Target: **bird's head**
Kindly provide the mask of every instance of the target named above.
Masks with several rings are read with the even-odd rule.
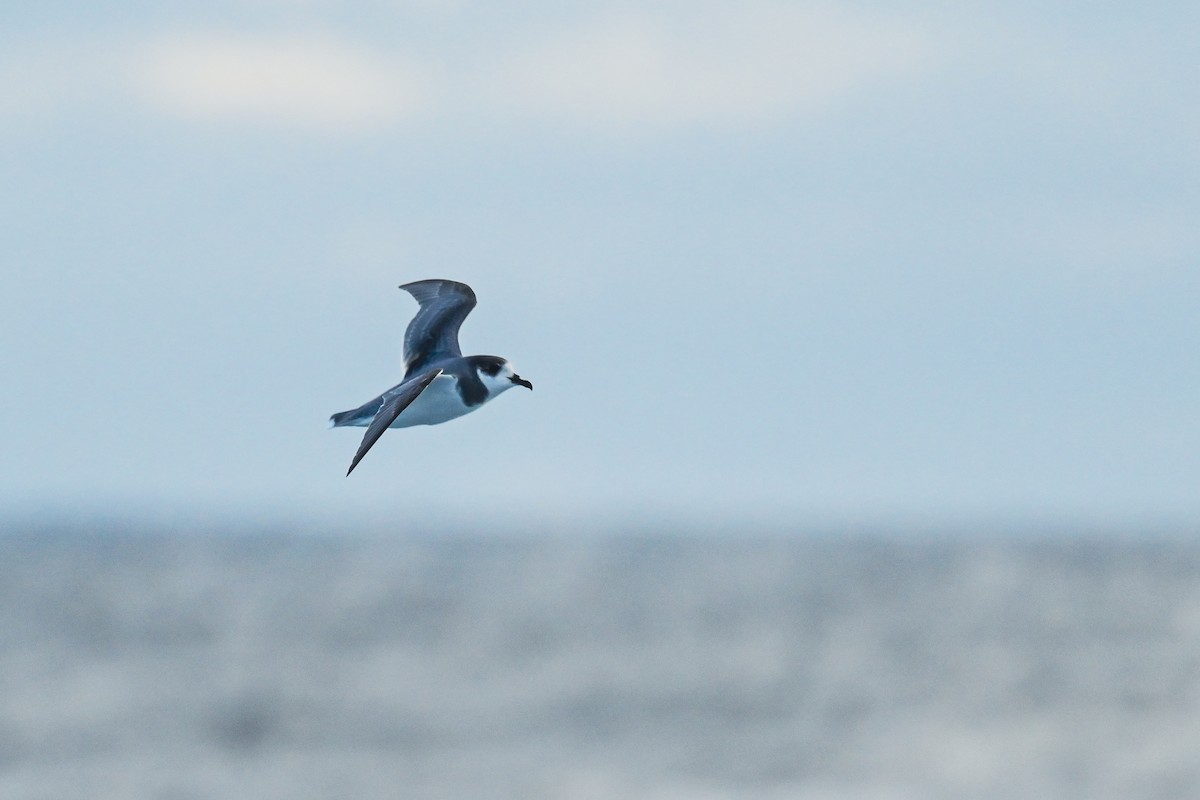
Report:
[[[477,356],[472,359],[475,368],[484,384],[488,389],[490,394],[497,394],[515,386],[522,386],[532,391],[532,383],[520,377],[513,369],[512,365],[504,358],[493,356]]]

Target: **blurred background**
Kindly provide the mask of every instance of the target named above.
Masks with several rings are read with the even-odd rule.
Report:
[[[62,0],[0,10],[0,349],[5,387],[0,393],[0,795],[26,798],[422,797],[477,798],[1196,797],[1200,762],[1183,744],[1200,734],[1200,425],[1200,315],[1200,81],[1194,51],[1200,16],[1193,3],[632,2],[483,4],[451,0],[223,0],[167,4]],[[481,301],[462,329],[464,351],[507,356],[536,387],[445,426],[389,432],[347,480],[361,430],[325,430],[328,414],[356,406],[399,380],[401,334],[417,305],[397,285],[431,276],[469,282]]]

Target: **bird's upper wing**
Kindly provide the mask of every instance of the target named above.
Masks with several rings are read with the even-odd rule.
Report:
[[[406,381],[384,395],[382,404],[366,431],[347,473],[349,475],[373,445],[396,419],[443,370],[434,369]]]
[[[475,293],[465,284],[449,280],[431,279],[405,284],[398,287],[408,292],[418,301],[420,308],[406,329],[403,346],[403,356],[406,370],[405,377],[415,375],[431,363],[444,358],[461,356],[458,335],[461,324],[476,304]]]

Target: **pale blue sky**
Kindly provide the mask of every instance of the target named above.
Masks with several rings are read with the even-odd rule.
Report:
[[[405,526],[416,520],[746,520],[788,524],[1063,523],[1084,526],[1200,524],[1200,320],[1200,63],[1194,58],[1200,15],[1194,4],[688,2],[595,4],[248,0],[215,3],[50,2],[6,8],[0,28],[0,218],[4,234],[0,482],[5,512],[334,519],[349,517]],[[464,350],[509,356],[537,391],[508,394],[480,413],[436,428],[389,432],[349,480],[343,476],[361,432],[324,429],[328,415],[366,400],[398,379],[401,334],[416,305],[396,285],[433,276],[471,282],[481,302],[462,330]]]

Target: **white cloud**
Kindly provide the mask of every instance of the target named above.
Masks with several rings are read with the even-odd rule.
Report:
[[[418,68],[337,39],[318,37],[290,38],[260,38],[212,33],[161,37],[142,48],[136,57],[135,78],[146,99],[156,108],[171,115],[198,121],[277,124],[337,132],[379,129],[418,112],[428,99],[427,85]]]
[[[489,95],[512,112],[581,125],[614,128],[675,126],[702,123],[753,125],[796,112],[815,111],[866,88],[907,80],[924,72],[936,58],[935,42],[914,25],[812,5],[752,3],[711,6],[689,17],[665,19],[633,14],[588,22],[543,41],[530,42],[520,53],[503,54],[494,70],[479,69]]]
[[[795,113],[814,112],[871,88],[919,78],[940,58],[937,37],[913,24],[819,5],[749,2],[744,4],[700,3],[686,11],[666,8],[626,11],[611,7],[562,19],[558,24],[524,24],[500,33],[464,22],[460,41],[451,49],[425,47],[419,23],[382,48],[340,33],[265,35],[226,30],[161,32],[137,38],[49,42],[0,59],[0,114],[138,106],[187,122],[232,126],[274,125],[320,133],[372,132],[418,122],[436,127],[454,126],[463,120],[509,128],[534,124],[615,132],[671,130],[699,124],[741,128],[770,124]]]
[[[937,54],[932,37],[912,25],[820,6],[762,3],[735,5],[717,3],[696,7],[688,16],[612,11],[576,16],[566,24],[519,29],[515,37],[474,30],[475,45],[466,51],[427,52],[422,65],[342,38],[274,39],[218,35],[168,36],[145,48],[138,79],[157,108],[188,119],[227,121],[277,121],[324,128],[372,129],[420,119],[438,124],[467,119],[505,126],[532,124],[615,131],[672,129],[701,123],[750,128],[796,112],[816,111],[866,88],[907,80],[924,73]]]
[[[261,37],[229,32],[163,33],[149,38],[99,39],[76,37],[29,42],[18,49],[0,55],[0,118],[19,123],[53,122],[65,115],[144,109],[185,122],[227,126],[270,126],[322,133],[364,132],[388,128],[422,113],[432,94],[429,77],[416,65],[390,54],[376,52],[350,41],[324,36]]]
[[[1145,102],[1145,85],[1169,85],[1154,53],[1115,54],[1085,37],[1011,26],[976,27],[933,14],[901,14],[822,2],[697,0],[659,3],[611,2],[540,15],[509,18],[463,0],[380,1],[378,8],[401,6],[405,12],[371,17],[394,28],[380,32],[324,29],[314,14],[308,32],[265,35],[236,30],[129,32],[117,35],[75,31],[60,39],[30,37],[0,53],[0,117],[10,120],[54,118],[63,113],[143,108],[184,121],[236,127],[267,124],[320,134],[389,130],[419,122],[440,133],[465,122],[473,128],[521,129],[532,125],[633,135],[701,126],[738,130],[772,125],[799,115],[821,114],[844,103],[870,103],[882,91],[953,79],[994,93],[1012,92],[1011,101],[1069,105],[1110,114],[1115,124]],[[258,0],[265,5],[297,3],[337,6],[336,0]]]

